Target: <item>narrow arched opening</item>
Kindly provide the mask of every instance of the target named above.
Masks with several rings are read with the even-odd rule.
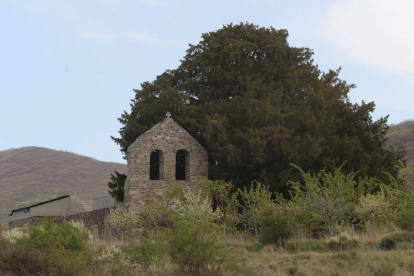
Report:
[[[178,150],[176,154],[176,180],[189,180],[189,171],[190,167],[189,165],[190,157],[188,151],[184,150]]]
[[[161,150],[154,150],[151,152],[150,159],[150,180],[158,180],[163,179],[163,154]]]

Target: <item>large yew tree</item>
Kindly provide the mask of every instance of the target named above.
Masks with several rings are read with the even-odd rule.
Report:
[[[287,31],[241,23],[236,25],[230,24],[216,31],[203,34],[200,43],[190,46],[178,69],[165,71],[152,82],[144,82],[135,92],[130,112],[124,112],[119,119],[123,126],[120,130],[120,138],[113,138],[125,155],[128,147],[136,138],[164,118],[167,111],[173,113],[173,118],[201,143],[209,151],[209,178],[231,180],[238,186],[248,185],[255,179],[269,185],[273,191],[286,191],[286,181],[298,179],[298,172],[289,163],[293,163],[308,171],[318,171],[324,168],[330,171],[344,163],[344,172],[359,171],[359,177],[374,176],[386,181],[387,177],[384,172],[396,176],[398,172],[395,165],[402,154],[384,148],[387,125],[387,116],[374,121],[371,116],[375,106],[373,102],[357,104],[350,102],[348,95],[354,86],[339,78],[339,70],[322,73],[312,60],[313,50],[289,46]]]

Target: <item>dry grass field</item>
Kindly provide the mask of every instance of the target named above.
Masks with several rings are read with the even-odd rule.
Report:
[[[269,246],[260,247],[254,239],[241,236],[234,236],[229,238],[227,259],[223,264],[221,271],[216,275],[229,276],[358,276],[414,276],[414,244],[406,244],[402,249],[383,251],[377,247],[378,239],[387,232],[372,232],[355,236],[360,243],[358,247],[352,250],[332,251],[327,248],[328,239],[295,239],[289,242],[286,250]],[[164,258],[147,268],[139,266],[128,267],[122,265],[122,261],[118,260],[118,264],[111,262],[103,264],[100,271],[101,275],[113,276],[118,275],[141,275],[166,276],[181,275],[175,265],[170,262],[168,258]],[[124,247],[128,242],[115,241],[99,241],[99,246],[103,248]]]

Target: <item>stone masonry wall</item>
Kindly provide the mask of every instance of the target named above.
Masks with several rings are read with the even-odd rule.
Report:
[[[167,187],[172,183],[176,184],[185,185],[190,181],[194,181],[199,177],[208,177],[208,152],[199,144],[197,140],[170,118],[166,118],[165,120],[159,123],[138,138],[128,149],[128,177],[126,183],[125,200],[135,206],[144,205],[147,201],[150,194],[161,196]],[[178,150],[187,150],[189,159],[186,168],[188,178],[184,181],[175,179],[176,167],[176,154]],[[150,180],[150,155],[153,150],[160,150],[162,153],[160,180]]]

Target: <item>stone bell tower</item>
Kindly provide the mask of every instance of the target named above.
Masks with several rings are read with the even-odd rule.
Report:
[[[125,200],[136,206],[144,205],[151,194],[161,196],[169,184],[176,183],[185,184],[193,180],[197,177],[208,177],[208,154],[204,147],[200,145],[196,139],[180,126],[171,118],[171,114],[167,112],[166,119],[159,123],[149,130],[137,138],[135,142],[130,145],[127,152],[128,168],[125,192]]]

